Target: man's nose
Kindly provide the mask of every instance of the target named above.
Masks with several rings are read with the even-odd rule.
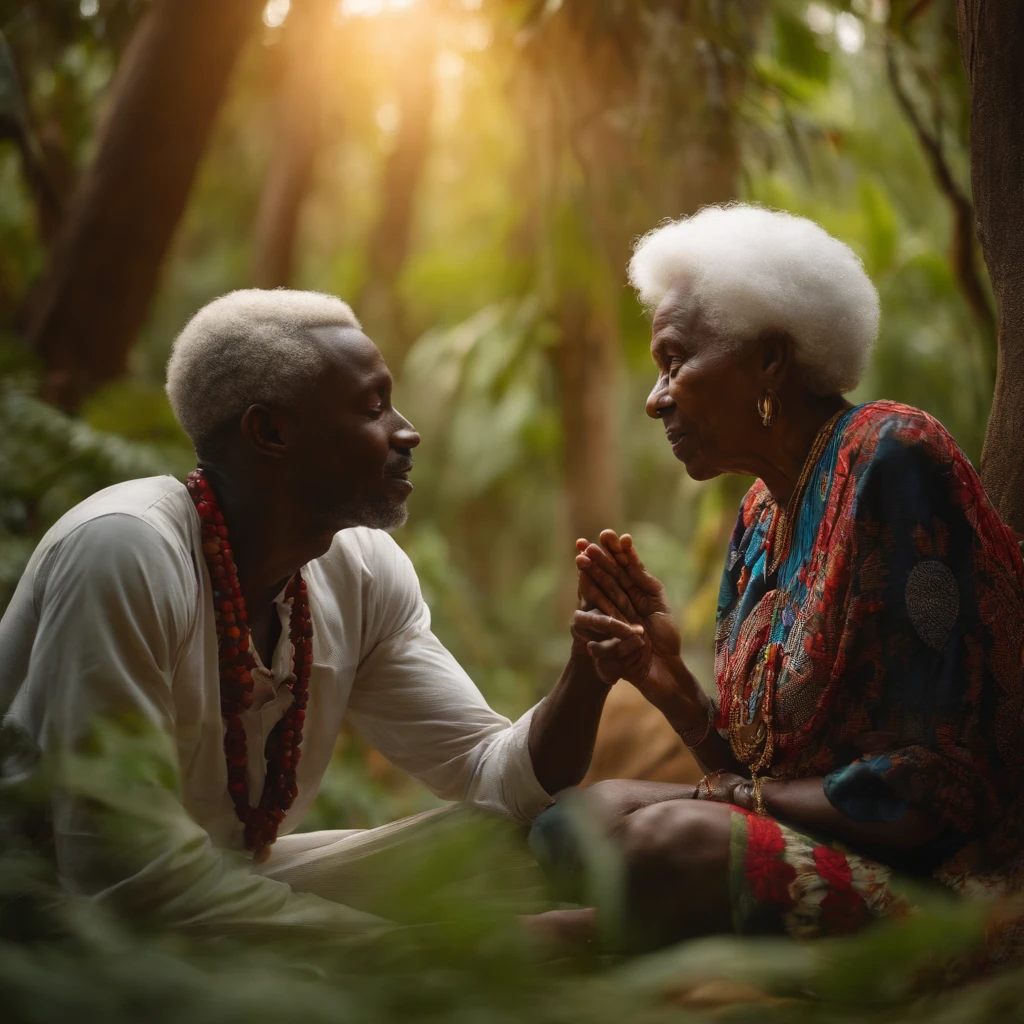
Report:
[[[646,404],[646,412],[648,416],[654,419],[660,418],[664,411],[672,406],[673,402],[663,381],[659,381],[650,392]]]
[[[413,449],[420,445],[421,437],[409,421],[399,413],[400,424],[393,435],[393,447]]]

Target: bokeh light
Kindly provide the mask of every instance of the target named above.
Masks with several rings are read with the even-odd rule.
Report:
[[[285,22],[290,10],[290,0],[269,0],[264,9],[262,17],[264,24],[271,28],[276,28],[281,26]]]
[[[342,0],[339,4],[339,13],[346,17],[371,17],[404,10],[414,5],[417,0]]]

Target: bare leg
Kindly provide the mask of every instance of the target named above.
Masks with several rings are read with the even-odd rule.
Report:
[[[729,886],[729,854],[733,808],[726,804],[685,799],[650,805],[628,815],[621,835],[627,875],[626,894],[627,928],[633,941],[655,947],[695,936],[724,933],[733,930]]]
[[[730,931],[732,918],[729,891],[729,854],[732,808],[728,805],[691,799],[693,787],[619,781],[593,786],[594,805],[602,815],[609,833],[621,846],[625,871],[627,941],[633,946],[656,947],[691,937]],[[534,933],[569,944],[589,943],[597,933],[597,920],[592,910],[550,912],[524,922]],[[685,792],[683,798],[663,799],[668,790]]]

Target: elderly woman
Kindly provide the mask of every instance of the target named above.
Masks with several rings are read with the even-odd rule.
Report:
[[[955,891],[990,894],[1017,889],[1022,870],[1024,567],[1012,534],[989,504],[973,467],[941,425],[924,412],[888,400],[853,406],[842,396],[858,385],[880,318],[875,291],[853,251],[810,221],[754,206],[712,207],[653,231],[639,242],[630,266],[630,279],[654,314],[651,350],[658,376],[646,406],[692,479],[704,480],[729,472],[757,477],[743,500],[725,559],[717,616],[714,703],[687,668],[661,583],[646,572],[628,535],[605,531],[597,544],[580,541],[577,559],[585,605],[574,621],[607,684],[626,678],[664,713],[707,773],[696,788],[622,782],[600,783],[592,799],[613,811],[628,870],[628,907],[632,925],[658,941],[729,930],[809,937],[846,932],[912,907],[892,882],[894,874],[932,878]],[[547,924],[564,932],[586,928],[588,911],[557,913]],[[994,956],[1015,938],[1004,929],[993,946]]]

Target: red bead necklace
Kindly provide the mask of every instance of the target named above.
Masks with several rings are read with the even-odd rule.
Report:
[[[289,581],[284,595],[292,601],[289,629],[294,652],[292,672],[286,684],[295,696],[292,704],[272,730],[265,746],[266,778],[259,804],[253,808],[249,803],[246,740],[241,714],[252,705],[254,657],[251,652],[247,615],[224,519],[213,491],[200,469],[189,473],[186,484],[200,518],[204,553],[213,589],[214,609],[219,650],[221,714],[225,721],[224,747],[227,764],[228,787],[237,815],[245,828],[245,845],[262,860],[277,837],[278,827],[297,795],[296,770],[301,753],[302,734],[312,661],[312,628],[305,582],[298,571]]]

